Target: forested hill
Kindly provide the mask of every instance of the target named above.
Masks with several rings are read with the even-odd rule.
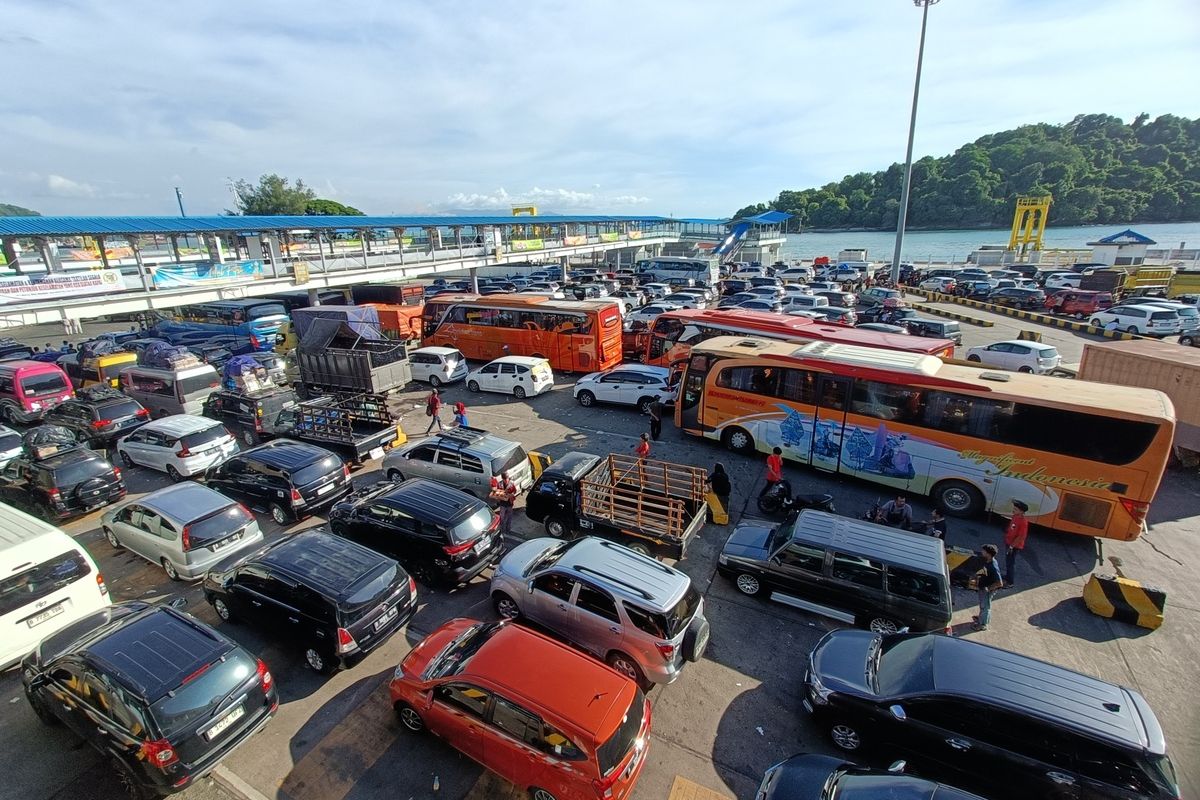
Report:
[[[925,157],[914,163],[908,227],[950,228],[1010,225],[1016,195],[1049,193],[1054,198],[1048,221],[1053,226],[1112,223],[1200,221],[1200,121],[1165,114],[1152,121],[1143,113],[1129,124],[1109,115],[1079,115],[1066,125],[1036,124],[985,136],[942,158]],[[895,228],[903,171],[903,164],[894,164],[884,171],[851,175],[817,189],[783,190],[775,200],[740,209],[735,218],[775,209],[796,214],[806,228]]]

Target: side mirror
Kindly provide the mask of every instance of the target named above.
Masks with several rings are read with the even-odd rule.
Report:
[[[902,774],[906,767],[906,762],[903,760],[897,760],[888,767],[887,771],[892,774]]]
[[[889,707],[890,714],[898,721],[906,721],[907,716],[902,706],[895,704]]]
[[[168,602],[168,606],[177,610],[183,610],[187,605],[188,600],[184,597],[178,597]]]
[[[910,630],[908,626],[904,626],[897,631],[897,634],[905,634],[909,632],[910,632]]]
[[[534,590],[534,581],[530,580],[527,584],[528,591],[531,595],[532,594]]]

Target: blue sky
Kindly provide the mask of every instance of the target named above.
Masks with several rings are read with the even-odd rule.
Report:
[[[909,0],[759,0],[751,5],[696,0],[575,2],[308,2],[8,0],[1,40],[8,90],[0,96],[7,145],[0,166],[0,199],[52,214],[177,214],[173,186],[181,186],[188,214],[216,213],[232,203],[226,180],[272,172],[303,179],[323,195],[377,214],[427,213],[536,203],[543,211],[722,216],[746,204],[902,160],[921,15]],[[931,9],[915,152],[940,156],[983,134],[1031,122],[1065,122],[1078,113],[1200,115],[1200,3],[1192,0],[944,0]]]

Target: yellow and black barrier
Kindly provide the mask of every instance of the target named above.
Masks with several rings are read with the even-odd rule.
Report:
[[[914,307],[922,312],[941,316],[982,327],[994,327],[994,322],[964,314],[923,304],[914,304]]]
[[[948,571],[952,572],[960,566],[976,553],[968,549],[959,547],[951,547],[946,552],[946,558]]]
[[[532,477],[535,482],[538,479],[546,468],[553,462],[552,458],[546,454],[536,451],[529,451],[528,456],[531,465]]]
[[[926,298],[928,302],[950,303],[967,306],[992,313],[1029,321],[1050,327],[1086,333],[1112,339],[1125,340],[1144,338],[1138,335],[1122,331],[1109,331],[1091,325],[1087,322],[1081,322],[1053,316],[1039,311],[1032,311],[1003,306],[978,300],[922,290],[908,288],[905,291],[917,294]],[[952,312],[941,312],[937,309],[919,306],[922,310],[947,316],[969,322],[975,322],[975,318],[965,317],[954,317]],[[976,322],[975,324],[993,325],[989,322],[982,323]]]
[[[706,501],[709,508],[711,519],[713,523],[721,525],[727,525],[729,521],[728,511],[721,502],[717,495],[710,491],[706,493]]]
[[[1083,599],[1088,609],[1096,615],[1156,630],[1163,624],[1166,593],[1160,589],[1144,586],[1138,581],[1119,576],[1092,574],[1083,590]]]

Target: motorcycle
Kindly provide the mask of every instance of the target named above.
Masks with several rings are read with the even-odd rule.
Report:
[[[757,499],[757,503],[759,510],[767,514],[783,513],[789,515],[793,514],[805,509],[814,509],[836,514],[832,495],[827,493],[817,494],[805,494],[793,495],[791,486],[789,481],[783,480],[775,484]]]

